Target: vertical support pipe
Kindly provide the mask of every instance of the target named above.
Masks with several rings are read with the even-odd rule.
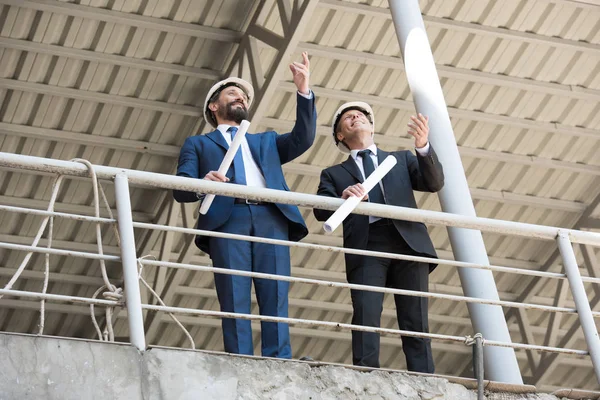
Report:
[[[600,340],[589,302],[581,276],[573,248],[567,233],[560,230],[557,239],[560,253],[563,260],[564,267],[575,304],[580,322],[588,348],[597,380],[600,384]]]
[[[123,271],[127,312],[131,343],[140,351],[145,351],[146,346],[139,283],[138,279],[136,249],[134,235],[128,179],[125,174],[117,174],[115,177],[115,191],[117,212],[118,228],[120,239],[120,246]]]
[[[439,194],[442,211],[469,216],[476,216],[470,192],[458,150],[447,108],[419,6],[418,0],[389,0],[390,7],[404,62],[405,70],[417,111],[429,117],[430,131],[430,140],[444,168],[445,186]],[[507,342],[511,340],[502,307],[477,304],[468,304],[469,311],[474,331],[481,332],[486,339]],[[484,348],[485,369],[489,379],[502,382],[517,384],[523,384],[514,349],[488,346]],[[489,260],[480,231],[448,227],[449,237],[456,260],[471,262],[483,265],[489,265]],[[458,270],[465,296],[495,300],[499,299],[497,288],[491,271],[462,268]]]
[[[483,339],[482,335],[478,333],[474,336],[473,353],[474,374],[477,381],[477,400],[485,400],[484,393],[484,370]]]

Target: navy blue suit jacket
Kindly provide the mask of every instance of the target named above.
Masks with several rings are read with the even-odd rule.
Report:
[[[297,94],[297,120],[291,132],[280,135],[273,131],[245,135],[252,154],[264,177],[268,188],[289,191],[282,169],[282,165],[296,158],[308,150],[314,141],[316,130],[316,117],[315,98],[314,93],[311,100]],[[228,145],[220,132],[216,130],[204,135],[199,135],[188,137],[181,149],[177,171],[177,176],[181,176],[202,179],[209,171],[217,171],[228,149]],[[229,219],[234,203],[234,198],[217,195],[206,215],[199,215],[197,227],[203,230],[216,230]],[[308,230],[297,206],[285,204],[275,204],[288,221],[289,233],[289,240],[297,241],[308,235]],[[198,201],[197,195],[191,192],[174,190],[173,194],[176,201],[181,202],[193,202]],[[208,237],[196,236],[196,246],[208,253]],[[232,167],[227,175],[231,178]]]
[[[443,187],[444,183],[443,169],[431,145],[428,156],[414,155],[409,151],[396,151],[389,153],[379,149],[377,153],[378,163],[382,163],[388,155],[392,155],[397,159],[397,163],[383,179],[386,204],[405,207],[417,208],[413,190],[428,192],[437,192]],[[344,190],[350,186],[363,181],[362,175],[353,158],[349,156],[347,160],[342,163],[328,168],[322,171],[317,195],[341,197]],[[428,234],[426,226],[422,223],[400,220],[393,220],[394,225],[407,244],[417,253],[431,257],[437,257],[434,247]],[[369,228],[369,217],[365,215],[351,214],[343,221],[344,247],[361,249],[365,249],[367,245]],[[346,268],[350,270],[359,265],[361,256],[350,254],[345,254]],[[314,214],[318,221],[326,221],[334,211],[314,209]],[[430,269],[435,268],[435,264],[431,264]]]

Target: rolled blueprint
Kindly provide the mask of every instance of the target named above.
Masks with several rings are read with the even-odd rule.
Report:
[[[323,227],[326,233],[332,233],[361,202],[362,198],[354,196],[350,196],[345,201],[324,224]],[[362,184],[367,193],[373,189],[394,166],[397,162],[396,158],[390,154],[373,172]]]
[[[218,172],[225,175],[230,167],[234,157],[240,146],[250,125],[250,122],[246,120],[242,120],[239,127],[237,132],[225,155],[223,160],[220,165]],[[207,213],[214,199],[215,195],[211,194],[206,195],[201,204],[199,212],[204,215]]]

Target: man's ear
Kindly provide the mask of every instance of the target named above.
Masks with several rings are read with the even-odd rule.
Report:
[[[338,132],[337,131],[336,136],[338,140],[338,141],[342,142],[344,138],[343,134],[340,132]]]
[[[212,102],[214,103],[209,103],[208,107],[212,112],[216,112],[218,107],[219,106],[215,103],[217,102]]]

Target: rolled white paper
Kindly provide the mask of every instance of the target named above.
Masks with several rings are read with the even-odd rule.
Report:
[[[332,233],[361,202],[362,198],[354,196],[350,196],[345,201],[324,224],[323,227],[326,233]],[[395,157],[390,155],[386,157],[386,158],[373,172],[362,184],[367,193],[371,191],[395,165],[397,161]]]
[[[225,175],[230,167],[235,155],[241,144],[250,125],[250,122],[246,120],[242,120],[239,127],[237,132],[225,155],[223,160],[220,165],[218,172]],[[216,196],[212,194],[206,195],[201,204],[199,212],[204,215],[207,213],[215,197]]]

